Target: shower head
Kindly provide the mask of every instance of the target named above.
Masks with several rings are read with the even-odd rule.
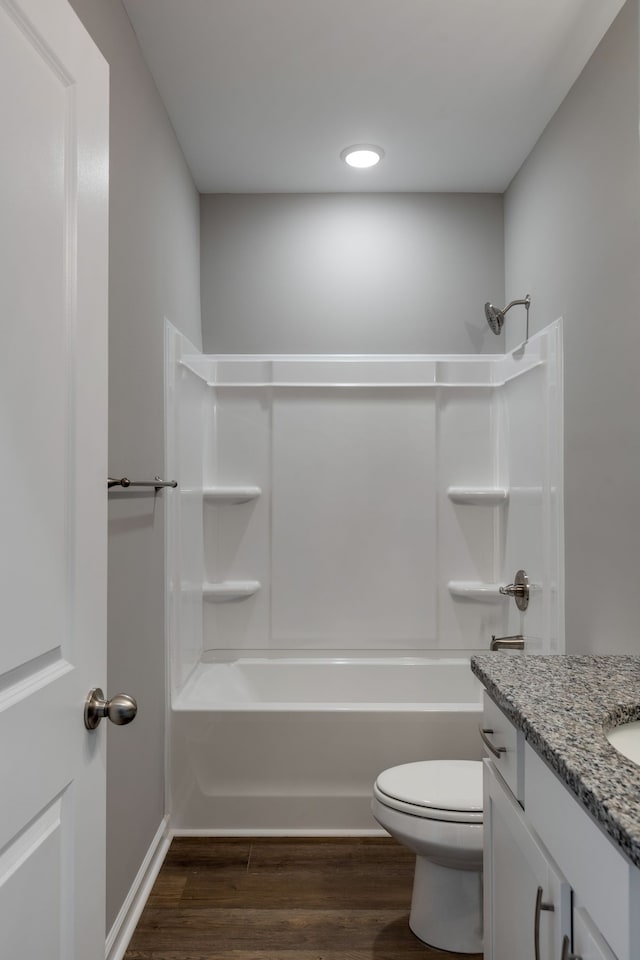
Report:
[[[528,341],[528,314],[531,301],[530,294],[523,299],[511,301],[504,309],[497,308],[489,302],[485,303],[485,316],[489,326],[494,334],[499,335],[503,326],[506,313],[515,305],[525,305],[527,313],[527,333],[526,338]]]
[[[499,309],[489,302],[485,303],[485,315],[490,328],[494,334],[499,335],[501,331],[504,321],[504,312]]]

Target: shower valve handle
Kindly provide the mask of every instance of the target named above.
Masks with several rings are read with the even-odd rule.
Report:
[[[499,587],[499,593],[506,596],[513,597],[523,597],[525,594],[525,587],[521,584],[512,583],[508,585]]]
[[[499,586],[499,594],[514,598],[517,606],[520,611],[524,612],[528,608],[530,590],[528,577],[524,570],[518,570],[514,578],[514,582],[506,586]]]

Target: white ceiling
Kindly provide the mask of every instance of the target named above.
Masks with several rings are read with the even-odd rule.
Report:
[[[504,191],[623,4],[623,0],[123,0],[200,192]],[[356,142],[382,145],[387,154],[377,169],[353,171],[339,159],[340,150]]]

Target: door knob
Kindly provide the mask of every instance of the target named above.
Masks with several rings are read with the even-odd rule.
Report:
[[[116,725],[124,725],[132,722],[137,713],[137,704],[135,699],[125,694],[118,694],[108,700],[104,698],[103,691],[99,688],[94,688],[89,693],[85,702],[84,713],[84,724],[87,729],[94,730],[105,716]]]

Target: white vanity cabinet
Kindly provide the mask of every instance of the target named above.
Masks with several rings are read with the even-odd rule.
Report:
[[[640,872],[611,840],[493,702],[487,699],[482,728],[495,751],[484,763],[484,960],[640,960]]]
[[[486,760],[484,775],[484,859],[485,921],[484,960],[560,960],[563,938],[571,936],[571,890],[527,821],[522,809],[496,770],[493,762]]]

